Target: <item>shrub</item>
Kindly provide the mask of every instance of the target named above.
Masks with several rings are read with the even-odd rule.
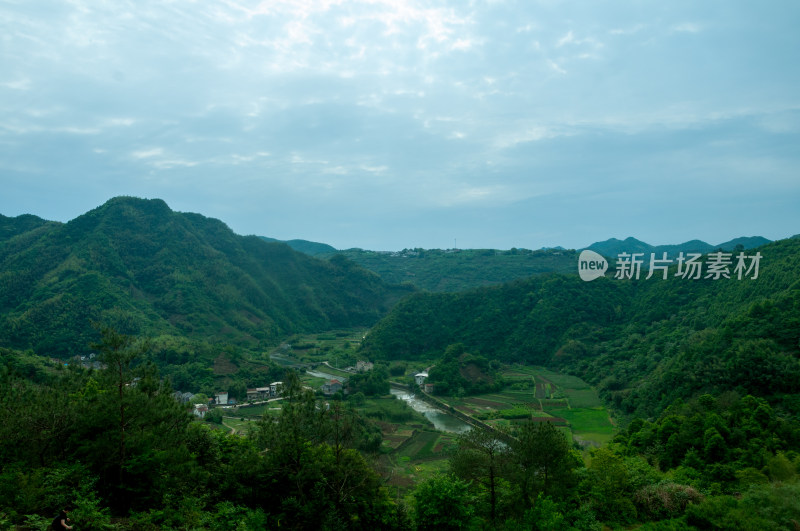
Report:
[[[662,483],[648,485],[635,492],[633,500],[637,507],[639,515],[647,519],[658,520],[676,517],[682,515],[690,503],[699,503],[703,497],[697,490],[692,487],[669,482]]]

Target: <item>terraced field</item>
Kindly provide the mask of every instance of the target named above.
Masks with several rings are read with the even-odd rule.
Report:
[[[444,401],[458,410],[496,426],[510,426],[517,422],[529,419],[542,422],[551,422],[569,432],[570,438],[580,442],[585,447],[600,445],[613,437],[614,427],[596,392],[585,382],[577,377],[556,373],[540,367],[514,366],[502,374],[509,384],[503,391],[461,398],[444,397]]]

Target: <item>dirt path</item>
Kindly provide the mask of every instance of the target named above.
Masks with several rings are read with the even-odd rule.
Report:
[[[228,424],[226,424],[225,419],[223,416],[222,425],[230,430],[230,434],[233,435],[237,434],[236,433],[236,428]]]

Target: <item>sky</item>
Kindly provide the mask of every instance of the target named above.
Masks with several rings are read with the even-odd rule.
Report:
[[[238,234],[319,241],[344,249],[584,247],[601,240],[632,236],[656,246],[700,239],[715,245],[740,236],[760,235],[775,241],[800,232],[800,1],[717,1],[399,0],[107,0],[3,0],[0,9],[0,215],[13,216],[28,213],[64,223],[120,195],[164,199],[172,209],[220,219]]]

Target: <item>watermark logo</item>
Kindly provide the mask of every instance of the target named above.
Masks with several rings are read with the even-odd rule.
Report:
[[[583,250],[579,256],[579,274],[581,279],[585,281],[591,281],[604,276],[604,275],[608,268],[608,263],[603,256],[591,250]]]
[[[670,276],[669,266],[677,266],[671,276],[691,280],[707,279],[714,280],[735,278],[740,281],[744,278],[757,279],[759,275],[759,268],[762,257],[760,251],[750,256],[741,251],[738,255],[719,251],[707,254],[704,261],[700,253],[681,253],[674,259],[668,258],[666,251],[659,259],[655,253],[651,253],[649,261],[644,259],[644,253],[618,253],[615,265],[614,279],[632,279],[639,280],[643,269],[647,273],[645,280],[649,279],[659,272],[664,281]],[[605,258],[596,252],[584,249],[579,256],[579,275],[582,280],[589,281],[604,276],[609,266]]]

